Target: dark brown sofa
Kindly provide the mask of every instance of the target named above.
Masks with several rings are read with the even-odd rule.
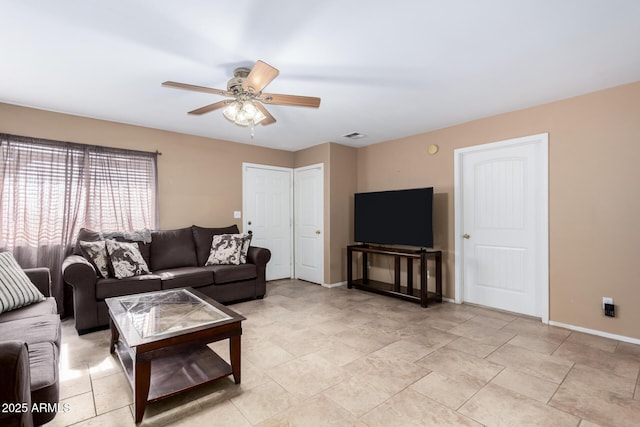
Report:
[[[3,409],[0,413],[0,426],[20,426],[41,425],[55,418],[59,397],[59,359],[61,339],[61,326],[55,299],[50,296],[50,274],[48,268],[35,268],[24,270],[28,277],[47,298],[43,301],[0,314],[0,403]]]
[[[217,234],[233,234],[238,233],[237,225],[221,228],[208,228],[195,226],[172,230],[160,230],[151,232],[151,244],[137,242],[142,255],[152,273],[123,279],[107,278],[99,278],[93,265],[82,256],[79,248],[64,260],[62,268],[64,281],[73,288],[73,298],[75,326],[80,334],[108,326],[109,320],[105,298],[175,288],[192,287],[222,303],[264,297],[266,290],[265,270],[272,253],[267,249],[251,246],[248,251],[246,264],[205,266],[210,250],[213,236]],[[80,235],[78,240],[99,240],[99,234],[85,230]]]

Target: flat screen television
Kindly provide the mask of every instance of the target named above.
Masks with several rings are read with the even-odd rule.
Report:
[[[356,242],[388,245],[400,245],[427,248],[433,248],[433,187],[412,189],[359,193],[355,193],[355,207],[354,239]]]

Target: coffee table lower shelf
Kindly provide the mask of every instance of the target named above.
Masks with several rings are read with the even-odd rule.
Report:
[[[149,389],[147,401],[152,402],[169,397],[209,382],[217,380],[233,374],[232,367],[205,344],[200,346],[189,346],[182,350],[173,349],[165,354],[154,357],[151,361],[151,371]],[[116,345],[116,351],[132,388],[135,399],[136,391],[136,383],[134,373],[134,361],[132,351],[120,340]]]

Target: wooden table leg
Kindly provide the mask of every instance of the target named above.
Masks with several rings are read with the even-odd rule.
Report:
[[[401,259],[399,256],[395,256],[394,259],[394,291],[396,292],[400,292],[401,290]],[[407,287],[407,292],[410,296],[413,293]]]
[[[427,263],[427,256],[425,251],[422,251],[420,255],[420,300],[421,306],[426,308],[428,305],[428,296]]]
[[[352,250],[349,246],[347,249],[347,288],[350,289],[352,288],[352,282],[353,264],[352,266],[353,258],[353,254]]]
[[[442,302],[442,253],[438,252],[436,256],[436,292],[438,300],[438,302]]]
[[[136,424],[142,421],[146,407],[150,385],[151,369],[151,361],[147,359],[141,359],[136,354],[136,358],[134,366],[134,404],[135,420]]]
[[[409,295],[413,295],[413,258],[407,258],[407,271],[406,269],[407,277],[407,294]]]
[[[362,282],[363,284],[367,284],[369,283],[368,276],[368,264],[369,262],[368,257],[368,253],[366,252],[362,252]]]
[[[110,317],[111,342],[110,340],[110,352],[112,355],[115,351],[116,345],[118,343],[119,337],[119,332],[113,321]]]
[[[237,335],[230,338],[230,358],[231,364],[234,380],[236,384],[241,384],[241,336]]]

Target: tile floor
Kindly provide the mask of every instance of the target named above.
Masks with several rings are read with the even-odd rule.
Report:
[[[640,426],[640,346],[544,325],[535,320],[473,306],[442,303],[424,309],[415,304],[344,287],[329,289],[296,280],[269,282],[267,298],[231,306],[248,318],[243,324],[242,385],[226,379],[148,406],[142,426],[315,426],[414,426],[418,425],[509,426],[531,425],[550,426]],[[61,358],[61,400],[70,410],[58,414],[50,426],[133,426],[131,391],[117,360],[108,354],[108,330],[77,337],[71,318],[63,321],[63,342]],[[228,360],[228,346],[224,341],[211,346]]]

